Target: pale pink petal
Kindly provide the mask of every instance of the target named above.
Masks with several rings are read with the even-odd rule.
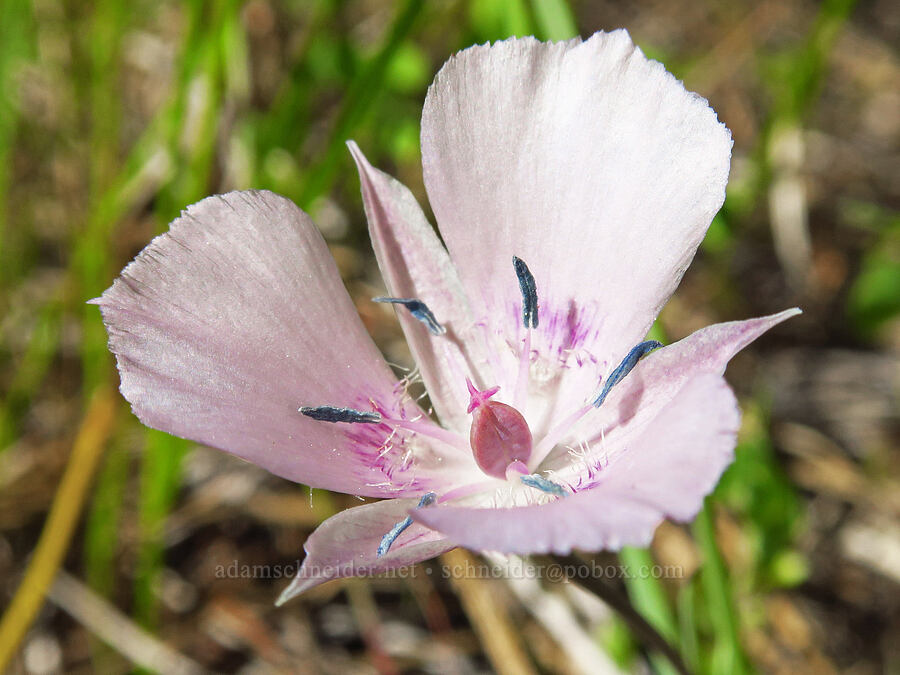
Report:
[[[406,518],[408,511],[416,506],[417,499],[394,499],[347,509],[324,521],[306,541],[304,547],[307,554],[298,575],[278,599],[278,605],[313,587],[329,580],[353,576],[362,576],[378,574],[429,559],[455,547],[442,535],[415,522],[399,536],[385,555],[379,558],[375,555],[382,538],[398,522]]]
[[[732,458],[740,417],[734,396],[721,376],[702,374],[692,379],[644,430],[640,436],[630,441],[616,460],[603,469],[599,483],[594,487],[544,505],[495,509],[440,506],[410,512],[414,519],[441,532],[459,545],[478,550],[492,550],[507,553],[566,553],[574,549],[588,550],[617,549],[623,546],[648,544],[658,523],[666,517],[687,521],[694,516]]]
[[[582,461],[599,466],[613,458],[629,437],[639,434],[678,393],[688,380],[701,373],[722,374],[731,358],[754,340],[778,324],[800,313],[799,309],[793,308],[773,315],[747,320],[722,323],[706,327],[677,342],[651,353],[642,360],[627,377],[614,387],[600,409],[592,412],[572,430],[572,434],[565,444],[581,446],[588,449]],[[568,452],[561,448],[543,464],[542,468],[558,470],[564,480],[575,480],[573,473],[577,467],[571,464]]]
[[[332,423],[316,421],[298,413],[298,407],[330,405],[373,411],[373,405],[390,416],[411,418],[422,413],[405,394],[361,324],[322,237],[307,215],[286,199],[267,192],[236,192],[206,199],[190,207],[138,256],[96,303],[100,305],[121,375],[121,391],[139,418],[149,426],[231,452],[290,480],[360,495],[417,495],[441,483],[439,456],[448,453],[451,466],[461,453],[438,443],[434,448],[404,432],[392,435],[390,425]]]
[[[602,477],[598,487],[621,491],[633,498],[656,507],[666,516],[678,521],[688,521],[694,518],[701,507],[703,498],[713,490],[722,473],[733,460],[737,434],[740,427],[740,413],[736,398],[725,380],[720,375],[704,374],[689,380],[673,399],[635,440],[622,453],[618,460],[607,467],[609,478],[605,482]]]
[[[511,263],[513,254],[525,260],[535,277],[540,304],[540,320],[532,346],[537,355],[534,370],[547,375],[567,365],[592,362],[596,368],[572,368],[565,373],[558,396],[546,397],[564,406],[583,397],[597,371],[615,366],[646,334],[661,307],[677,285],[724,198],[732,143],[730,133],[703,98],[689,92],[660,64],[647,59],[623,30],[562,43],[541,43],[529,37],[469,48],[447,61],[427,94],[422,123],[422,146],[425,183],[438,226],[476,315],[497,327],[496,351],[510,354],[498,385],[509,386],[518,371],[517,351],[522,337],[521,300]]]
[[[469,424],[466,408],[468,397],[465,381],[467,376],[481,383],[485,376],[476,376],[475,371],[483,373],[489,370],[480,335],[473,323],[468,301],[448,255],[411,192],[396,180],[371,166],[357,145],[351,141],[348,145],[358,168],[370,234],[378,263],[390,295],[399,298],[416,298],[426,304],[448,333],[440,336],[432,335],[425,326],[402,307],[397,308],[398,316],[437,415],[446,427],[467,432]]]

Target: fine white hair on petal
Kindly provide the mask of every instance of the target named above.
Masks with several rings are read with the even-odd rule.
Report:
[[[526,260],[536,280],[542,319],[531,344],[536,353],[583,351],[615,366],[642,339],[689,264],[714,214],[723,202],[730,163],[731,135],[702,97],[687,91],[661,64],[646,58],[624,30],[558,43],[542,43],[529,37],[473,47],[453,56],[440,71],[428,92],[421,125],[425,185],[441,232],[478,320],[488,318],[496,327],[498,352],[509,354],[496,385],[513,386],[519,361],[506,347],[521,343],[520,296],[508,262],[514,255]],[[592,387],[593,368],[570,368],[562,372],[558,392],[535,404],[569,408]],[[549,413],[545,410],[523,411],[530,422]]]

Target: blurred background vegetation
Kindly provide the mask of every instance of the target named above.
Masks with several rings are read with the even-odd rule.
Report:
[[[527,34],[554,40],[625,26],[639,45],[705,97],[735,134],[735,150],[728,196],[681,288],[661,316],[658,330],[672,341],[714,321],[751,317],[800,304],[806,313],[768,334],[735,360],[727,373],[746,411],[736,461],[693,526],[663,525],[649,550],[623,551],[624,564],[680,565],[678,578],[624,581],[632,602],[698,672],[791,671],[874,673],[900,669],[900,476],[898,396],[900,385],[900,58],[900,9],[889,0],[638,1],[627,3],[581,0],[264,0],[209,2],[0,0],[0,606],[8,610],[0,629],[0,661],[10,655],[13,672],[117,672],[203,668],[223,672],[609,672],[672,668],[638,641],[606,608],[572,589],[491,579],[442,579],[440,559],[426,563],[410,578],[328,583],[277,611],[272,605],[286,578],[228,578],[221,566],[296,564],[306,535],[326,516],[356,500],[302,489],[219,453],[143,428],[115,392],[117,378],[97,309],[84,301],[100,294],[124,265],[185,206],[211,193],[254,187],[284,193],[313,215],[328,240],[366,323],[393,363],[410,363],[391,309],[368,302],[381,285],[366,234],[358,180],[343,141],[353,137],[375,165],[399,177],[426,204],[419,155],[419,118],[426,87],[449,53],[474,43]]]

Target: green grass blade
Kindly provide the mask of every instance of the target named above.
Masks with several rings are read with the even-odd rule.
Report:
[[[121,503],[126,491],[129,476],[130,456],[123,442],[124,437],[119,437],[111,446],[94,488],[91,507],[87,520],[85,534],[85,560],[88,582],[94,589],[104,595],[108,595],[113,591],[115,576],[113,569],[119,541],[118,534],[121,522]]]
[[[653,569],[655,562],[649,550],[640,548],[626,547],[620,553],[620,560],[629,572],[626,582],[626,588],[633,606],[660,634],[674,646],[678,645],[678,626],[661,581],[642,572]],[[660,673],[675,675],[677,672],[666,658],[653,654],[651,658],[655,670]]]
[[[11,161],[19,119],[16,78],[23,64],[33,57],[35,51],[32,6],[27,0],[6,0],[0,3],[0,90],[3,94],[0,98],[0,290],[14,277],[20,265],[16,261],[17,257],[12,255],[9,238],[8,216]]]
[[[676,601],[676,606],[678,618],[680,652],[688,668],[695,672],[699,671],[700,665],[700,653],[695,606],[696,602],[696,591],[695,580],[691,579],[678,589]]]
[[[528,5],[525,0],[472,0],[469,5],[469,21],[476,34],[476,41],[495,40],[500,40],[515,36],[520,37],[526,36],[535,32]]]
[[[575,19],[567,1],[563,0],[531,0],[531,6],[534,14],[537,31],[537,35],[540,39],[558,41],[570,39],[578,35]]]
[[[714,673],[731,673],[737,675],[748,672],[748,666],[739,637],[738,618],[736,614],[732,597],[732,591],[724,561],[716,545],[711,503],[709,497],[694,524],[694,533],[704,558],[704,562],[700,575],[707,610],[709,614],[713,632],[713,645],[707,671]]]
[[[142,458],[138,512],[139,536],[134,590],[135,598],[134,616],[146,627],[155,627],[158,620],[158,605],[155,588],[164,565],[164,547],[163,532],[165,521],[177,495],[181,480],[181,464],[189,445],[187,441],[155,430],[148,430]]]
[[[388,66],[399,47],[407,38],[424,7],[424,0],[408,0],[397,15],[382,45],[349,85],[322,160],[307,176],[305,184],[299,198],[299,205],[306,210],[316,198],[328,191],[332,184],[340,163],[346,152],[344,145],[356,127],[361,123],[372,106],[382,86]]]
[[[62,303],[55,298],[40,308],[25,351],[20,358],[7,390],[0,413],[0,453],[9,446],[18,435],[20,419],[26,412],[34,394],[44,380],[57,352],[61,338],[63,311]]]

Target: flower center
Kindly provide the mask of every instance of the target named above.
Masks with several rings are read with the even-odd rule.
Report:
[[[532,435],[527,423],[521,413],[510,405],[489,400],[498,390],[497,386],[480,392],[467,378],[467,384],[470,395],[469,411],[473,415],[470,433],[470,443],[475,461],[486,474],[499,478],[506,478],[508,466],[516,462],[526,465],[531,455],[532,447]]]

